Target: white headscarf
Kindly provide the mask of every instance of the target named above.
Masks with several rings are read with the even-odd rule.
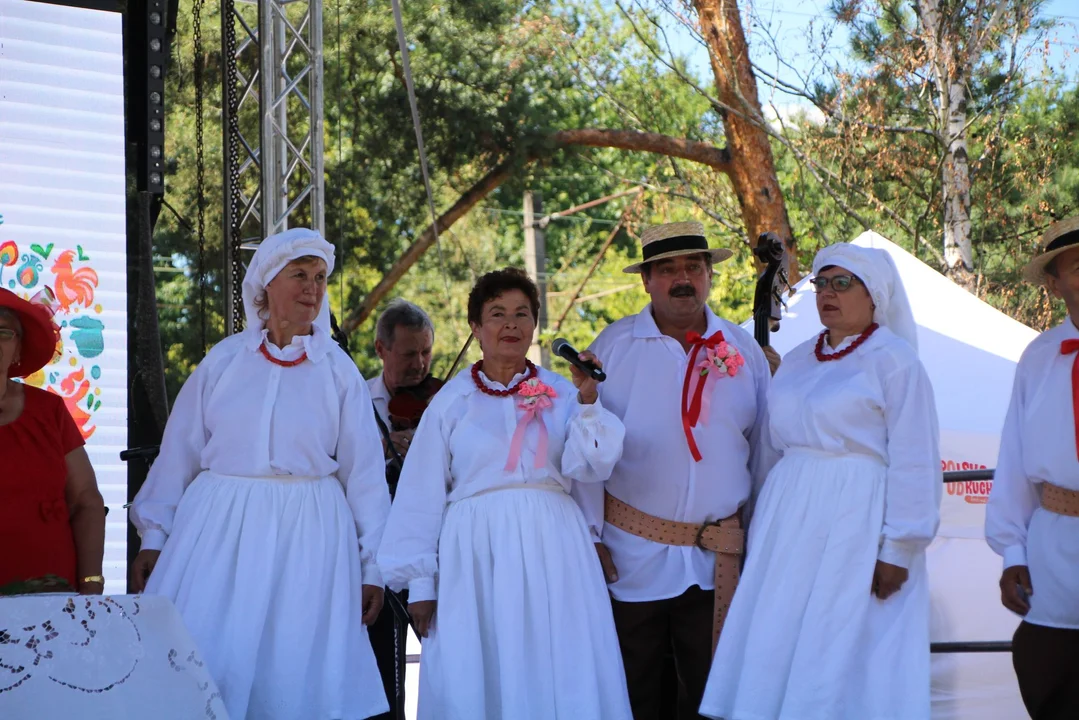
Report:
[[[293,260],[307,256],[320,257],[326,262],[328,276],[334,270],[335,248],[316,231],[305,228],[293,228],[267,238],[260,243],[249,264],[242,285],[242,295],[246,318],[245,334],[252,347],[257,347],[263,340],[265,321],[259,315],[255,300],[268,284]],[[314,334],[309,345],[308,355],[313,359],[311,351],[318,348],[320,357],[332,343],[329,304],[325,295],[314,324]]]
[[[875,248],[863,247],[849,243],[837,243],[821,249],[813,261],[813,274],[817,275],[824,266],[842,267],[855,275],[864,283],[875,306],[874,321],[890,330],[917,350],[916,323],[901,279],[893,259],[887,251]]]

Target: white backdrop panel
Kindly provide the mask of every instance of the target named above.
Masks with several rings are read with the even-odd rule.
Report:
[[[126,469],[117,456],[127,445],[127,323],[122,22],[120,14],[17,0],[0,0],[0,286],[28,298],[46,284],[56,292],[60,305],[56,320],[62,329],[62,356],[27,381],[63,396],[82,433],[109,511],[105,557],[106,594],[122,594],[126,588]]]

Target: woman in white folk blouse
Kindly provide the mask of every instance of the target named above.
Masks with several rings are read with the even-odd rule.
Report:
[[[142,538],[142,548],[133,565],[134,589],[172,598],[192,634],[234,720],[356,720],[387,711],[388,706],[366,629],[381,609],[383,583],[374,559],[390,503],[367,386],[351,359],[331,339],[325,287],[334,263],[334,248],[314,231],[294,228],[262,242],[251,261],[242,287],[248,328],[214,346],[180,391],[166,428],[159,456],[134,502],[130,515]]]
[[[813,264],[817,306],[825,331],[786,354],[769,393],[770,438],[782,457],[764,481],[749,528],[747,563],[720,638],[701,709],[702,715],[729,720],[926,720],[930,717],[929,602],[924,551],[937,532],[942,481],[933,391],[916,351],[915,325],[900,278],[887,252],[843,243],[821,249]]]
[[[420,720],[599,720],[631,718],[624,675],[605,581],[583,516],[569,494],[574,482],[603,482],[621,455],[624,429],[620,421],[597,403],[596,383],[575,370],[574,384],[526,360],[539,307],[537,288],[523,272],[510,268],[482,276],[469,296],[468,319],[484,358],[446,383],[425,411],[406,460],[378,558],[389,588],[408,588],[411,614],[423,641],[418,708]]]

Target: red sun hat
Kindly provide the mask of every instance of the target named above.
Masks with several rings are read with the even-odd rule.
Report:
[[[49,364],[55,355],[60,338],[59,331],[53,320],[53,311],[51,305],[54,295],[47,286],[30,301],[24,300],[8,290],[0,289],[0,307],[13,311],[18,318],[21,325],[21,346],[19,362],[10,364],[7,375],[12,378],[29,376]]]

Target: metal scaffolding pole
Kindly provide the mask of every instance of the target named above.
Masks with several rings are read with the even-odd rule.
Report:
[[[239,332],[244,325],[240,289],[243,273],[241,246],[249,247],[270,235],[298,225],[324,232],[324,186],[322,0],[222,0],[223,86],[223,184],[224,190],[223,251],[226,333]]]

